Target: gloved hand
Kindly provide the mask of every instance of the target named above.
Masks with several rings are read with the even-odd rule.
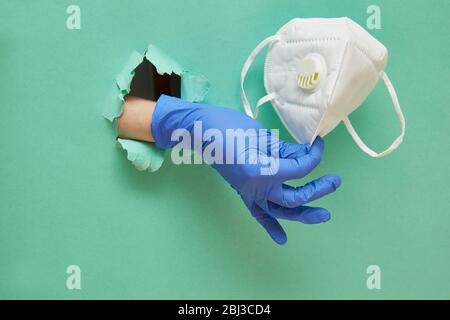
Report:
[[[309,202],[335,191],[340,185],[340,178],[335,175],[326,175],[301,187],[293,187],[283,183],[288,180],[302,178],[312,171],[320,162],[324,146],[323,140],[319,137],[311,144],[293,144],[282,141],[263,128],[258,122],[243,113],[231,109],[189,102],[176,98],[163,95],[157,101],[153,116],[151,129],[156,145],[161,148],[171,148],[178,144],[178,140],[172,141],[171,136],[175,129],[185,129],[190,135],[190,146],[200,145],[198,153],[202,153],[212,149],[223,154],[215,157],[217,161],[211,165],[239,194],[252,215],[266,230],[276,243],[283,244],[287,241],[287,237],[277,218],[298,221],[308,224],[314,224],[328,221],[331,215],[326,209],[304,206]],[[245,134],[247,139],[243,147],[234,140],[225,139],[230,132]],[[204,142],[203,137],[195,134],[195,122],[201,125],[203,134],[209,129],[214,130]]]

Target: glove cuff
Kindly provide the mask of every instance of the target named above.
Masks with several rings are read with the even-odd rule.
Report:
[[[196,112],[202,105],[189,102],[178,98],[165,95],[161,95],[156,103],[152,118],[151,131],[156,144],[159,148],[166,149],[171,148],[176,145],[179,141],[172,141],[171,137],[174,130],[179,129],[187,129],[190,133],[194,122],[198,117],[198,112]]]

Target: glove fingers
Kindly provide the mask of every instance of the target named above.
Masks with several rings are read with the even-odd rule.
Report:
[[[286,142],[282,141],[280,145],[280,158],[289,159],[295,159],[304,155],[309,152],[310,145],[308,144],[299,144]]]
[[[251,206],[250,210],[252,214],[255,218],[264,228],[270,236],[276,243],[281,245],[286,243],[287,239],[287,235],[286,234],[282,227],[276,219],[268,214],[264,211],[255,203]]]
[[[315,200],[335,191],[340,186],[341,182],[340,177],[331,174],[323,176],[304,185],[299,187],[293,187],[282,183],[281,186],[272,189],[268,196],[268,200],[269,200],[281,206],[289,208],[293,208]]]
[[[273,203],[269,202],[270,214],[272,217],[277,218],[294,221],[299,221],[306,224],[316,224],[325,222],[329,220],[331,216],[329,211],[326,209],[318,207],[314,207],[302,206],[294,208],[289,208],[283,207]]]
[[[307,152],[303,155],[293,158],[283,158],[279,159],[279,169],[277,175],[282,181],[302,178],[308,174],[320,163],[323,152],[324,146],[323,140],[318,136]]]

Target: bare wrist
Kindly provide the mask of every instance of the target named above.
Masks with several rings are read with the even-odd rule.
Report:
[[[145,99],[132,96],[126,96],[125,99],[123,114],[118,119],[118,133],[120,138],[139,140],[149,142],[155,142],[151,132],[152,117],[156,102]]]

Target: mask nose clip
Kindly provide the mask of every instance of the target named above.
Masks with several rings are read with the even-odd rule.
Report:
[[[322,84],[325,80],[327,75],[327,69],[325,61],[322,56],[316,53],[311,53],[301,60],[297,66],[297,83],[300,88],[310,93],[314,92],[319,89]]]

